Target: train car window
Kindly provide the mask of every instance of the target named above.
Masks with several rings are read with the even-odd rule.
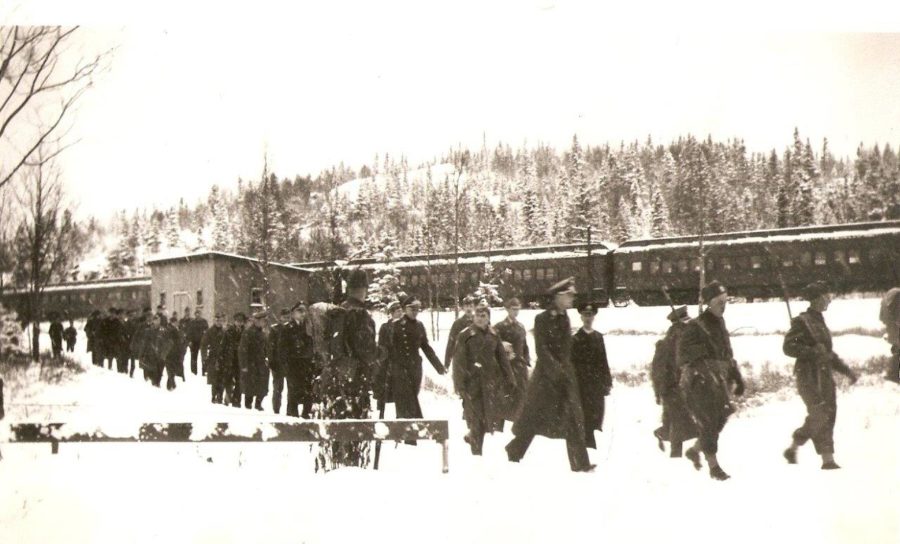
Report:
[[[197,306],[201,306],[204,304],[203,297],[203,290],[199,288],[196,292],[196,300],[195,305]]]
[[[522,270],[522,279],[526,281],[531,280],[532,278],[532,270],[527,268]]]
[[[751,263],[751,268],[754,269],[761,269],[762,267],[762,261],[761,257],[757,255],[754,255],[750,257]]]
[[[730,258],[726,257],[722,257],[721,259],[720,257],[721,268],[725,271],[730,271],[732,268],[732,266]]]
[[[657,261],[651,261],[650,264],[649,270],[651,274],[658,274],[660,266],[659,262]]]
[[[663,261],[662,264],[662,270],[664,274],[671,274],[672,272],[673,266],[672,262],[668,261]]]
[[[846,263],[846,259],[845,252],[842,250],[835,250],[834,255],[834,261],[837,263],[845,264]]]
[[[640,261],[633,261],[631,267],[632,271],[637,272],[643,271],[642,270],[642,262]]]
[[[849,264],[858,264],[860,261],[860,255],[859,250],[855,249],[848,249],[848,260]]]
[[[821,251],[817,251],[815,254],[815,265],[820,266],[827,264],[827,257],[825,252]]]
[[[555,280],[557,277],[556,268],[552,267],[546,269],[546,279],[549,280]]]
[[[801,255],[801,265],[804,266],[808,266],[810,265],[812,261],[812,257],[811,253],[807,251],[808,252],[803,252]]]
[[[692,267],[694,271],[699,272],[701,267],[700,259],[699,258],[696,258],[692,259]]]
[[[679,272],[687,272],[688,270],[688,263],[686,259],[679,259],[677,265],[678,263],[678,268]]]
[[[538,280],[544,280],[545,276],[545,272],[544,268],[537,267],[535,273],[535,278]]]
[[[411,278],[411,285],[413,286],[417,286],[418,284],[418,275],[413,275],[409,278]]]
[[[263,292],[262,288],[251,288],[250,293],[250,305],[263,305]]]
[[[785,257],[782,261],[782,266],[785,267],[793,267],[794,263],[793,258],[791,257]]]
[[[513,276],[516,281],[517,279],[517,281],[522,279],[522,271],[518,269],[515,269],[513,272]]]
[[[85,293],[81,293],[79,296],[80,300],[84,301],[87,300],[87,295]]]
[[[711,271],[715,270],[715,259],[713,258],[706,258],[706,269],[707,271]]]
[[[159,305],[163,307],[166,307],[166,293],[167,292],[163,291],[159,293]]]

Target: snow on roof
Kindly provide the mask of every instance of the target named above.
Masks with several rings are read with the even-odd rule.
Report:
[[[875,228],[868,230],[854,230],[823,232],[807,232],[799,234],[781,234],[750,236],[731,239],[724,239],[704,240],[704,246],[731,246],[757,244],[819,240],[866,238],[877,237],[892,234],[900,235],[900,226],[882,228]],[[699,246],[699,239],[694,239],[689,241],[675,242],[662,240],[658,243],[635,246],[621,245],[614,251],[618,254],[637,253],[665,249],[673,249]]]
[[[495,255],[490,257],[482,256],[459,257],[459,265],[488,263],[489,259],[491,263],[501,263],[537,260],[551,260],[585,258],[587,253],[581,251],[550,251],[539,253],[529,253],[506,255]],[[424,259],[386,263],[376,263],[371,267],[376,269],[387,268],[409,268],[427,266],[450,266],[455,263],[455,259],[442,258],[429,260]],[[604,249],[595,249],[592,254],[600,256],[605,255],[609,252]]]
[[[104,289],[135,286],[151,286],[151,279],[148,277],[140,277],[138,278],[124,278],[101,280],[96,280],[84,282],[74,282],[48,285],[43,288],[44,293],[53,292],[80,290]],[[5,289],[2,294],[16,294],[28,292],[27,288]]]
[[[176,260],[185,260],[220,257],[241,260],[254,263],[263,264],[260,260],[255,258],[229,253],[218,251],[211,251],[205,250],[199,252],[175,254],[160,256],[146,261],[146,264],[151,265],[155,263],[161,263]],[[293,265],[270,262],[267,265],[295,271],[300,271],[312,274],[313,270]]]

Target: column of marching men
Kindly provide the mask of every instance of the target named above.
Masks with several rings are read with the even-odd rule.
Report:
[[[389,318],[378,331],[366,305],[368,278],[363,270],[353,270],[347,280],[347,299],[331,309],[318,333],[305,302],[279,312],[275,325],[267,327],[268,313],[217,315],[211,327],[199,314],[181,319],[145,308],[141,316],[112,308],[104,315],[94,311],[84,329],[94,365],[113,367],[132,376],[138,362],[146,379],[159,388],[165,373],[167,390],[175,389],[177,378],[185,379],[184,360],[189,348],[192,373],[207,376],[212,402],[261,410],[272,379],[272,410],[279,414],[286,385],[286,415],[306,418],[369,419],[372,397],[383,403],[394,403],[397,418],[423,418],[424,414],[418,398],[423,380],[423,355],[440,375],[452,370],[452,383],[462,402],[462,414],[469,430],[465,437],[473,455],[482,455],[485,434],[502,431],[509,421],[514,437],[505,447],[509,461],[520,462],[536,435],[566,441],[570,470],[590,472],[597,467],[589,460],[588,449],[596,448],[595,431],[603,431],[605,401],[613,386],[603,335],[592,329],[599,305],[590,301],[577,306],[580,325],[574,335],[568,314],[576,295],[572,277],[547,289],[547,308],[535,317],[533,333],[536,356],[533,362],[525,328],[517,317],[522,305],[516,297],[504,301],[505,316],[492,325],[491,308],[469,296],[463,300],[463,315],[451,325],[443,364],[430,345],[423,323],[417,318],[422,306],[414,296],[402,296],[386,305]],[[685,307],[674,308],[668,316],[672,326],[657,344],[651,367],[651,379],[656,400],[662,408],[662,425],[653,432],[661,450],[668,441],[671,458],[686,457],[698,471],[706,460],[710,477],[721,481],[729,478],[718,459],[718,439],[745,388],[724,320],[728,299],[726,287],[713,280],[700,291],[705,310],[691,320]],[[794,319],[782,345],[785,354],[795,359],[796,386],[809,414],[793,434],[783,456],[788,463],[797,463],[799,448],[811,439],[825,469],[835,469],[833,432],[836,416],[835,371],[856,382],[857,376],[833,351],[830,333],[823,316],[831,300],[826,285],[817,281],[804,290],[810,308]],[[366,465],[366,447],[361,443],[331,445],[335,465]],[[55,351],[58,337],[74,338],[55,321],[51,328]],[[317,350],[315,336],[323,338]],[[685,451],[682,444],[693,440]]]

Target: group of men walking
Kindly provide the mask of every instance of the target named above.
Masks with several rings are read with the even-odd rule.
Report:
[[[663,406],[662,426],[654,431],[662,450],[664,441],[670,441],[670,456],[682,457],[682,443],[693,439],[697,440],[684,454],[698,470],[702,468],[700,453],[704,455],[712,478],[723,481],[730,477],[720,466],[718,458],[718,438],[734,408],[733,397],[744,394],[745,385],[731,347],[729,335],[723,316],[727,305],[727,290],[716,280],[702,288],[701,297],[707,307],[697,318],[689,320],[686,307],[675,308],[668,316],[672,324],[663,339],[658,342],[651,368],[651,375],[657,402]],[[806,406],[808,415],[802,425],[794,431],[790,445],[782,454],[789,464],[797,464],[797,450],[811,439],[817,452],[822,458],[822,469],[829,470],[840,468],[834,460],[833,432],[836,418],[835,372],[845,375],[855,384],[858,376],[833,352],[830,332],[822,316],[832,301],[826,285],[820,281],[805,287],[804,295],[810,304],[807,310],[792,320],[783,344],[783,353],[796,359],[794,370],[798,392]]]

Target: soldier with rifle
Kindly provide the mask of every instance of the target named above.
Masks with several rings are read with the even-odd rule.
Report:
[[[783,350],[785,354],[796,359],[794,371],[798,392],[807,408],[807,416],[802,426],[794,431],[791,444],[783,453],[789,464],[797,464],[797,449],[811,439],[817,452],[822,458],[822,470],[831,470],[840,468],[834,460],[834,447],[833,432],[836,419],[836,394],[833,372],[844,374],[854,384],[858,377],[832,349],[831,335],[822,315],[828,309],[831,299],[827,286],[822,282],[815,282],[805,288],[804,296],[810,303],[808,310],[792,320],[790,329],[784,339]]]

